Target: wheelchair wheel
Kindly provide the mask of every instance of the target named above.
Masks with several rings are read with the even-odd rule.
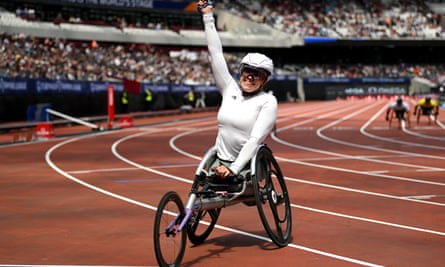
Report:
[[[221,212],[221,207],[216,209],[204,210],[193,213],[187,225],[187,232],[189,239],[194,245],[198,245],[203,243],[208,237],[213,230]],[[216,149],[217,148],[213,147],[208,150],[200,164],[196,173],[195,180],[192,186],[192,191],[198,191],[202,190],[206,183],[200,180],[201,175],[207,176],[211,167],[213,163],[216,159]],[[204,173],[203,175],[202,170]]]
[[[194,245],[198,245],[203,243],[208,237],[214,228],[221,211],[221,207],[217,209],[205,210],[194,213],[190,219],[187,225],[187,231],[189,239]],[[204,223],[199,223],[202,221],[207,221]]]
[[[287,246],[291,238],[292,226],[292,217],[289,197],[286,185],[280,168],[270,149],[263,145],[257,152],[255,164],[255,174],[252,178],[253,189],[257,207],[263,226],[271,239],[277,246],[282,247]]]
[[[390,117],[389,116],[388,125],[389,123],[389,127],[390,129],[392,125],[393,115],[392,113]]]
[[[161,267],[168,266],[179,266],[184,255],[187,238],[185,229],[184,229],[176,234],[175,231],[180,225],[185,214],[184,211],[184,206],[178,194],[171,190],[164,195],[160,202],[155,216],[154,229],[154,243],[156,258],[158,263]]]

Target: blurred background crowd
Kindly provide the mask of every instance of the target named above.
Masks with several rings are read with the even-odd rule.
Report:
[[[20,34],[12,35],[2,34],[0,42],[0,77],[36,78],[99,81],[111,81],[125,78],[142,82],[184,84],[192,85],[197,84],[213,84],[214,80],[210,69],[207,50],[198,48],[192,49],[188,48],[160,47],[148,44],[122,44],[72,41],[49,38],[37,38]],[[347,78],[376,77],[406,77],[419,76],[427,79],[434,83],[443,83],[445,79],[445,64],[415,64],[402,62],[398,64],[387,64],[383,63],[370,65],[366,64],[294,64],[293,70],[299,69],[299,75],[306,77]],[[243,53],[225,53],[231,72],[236,73],[238,69],[238,65]],[[276,74],[284,74],[289,73],[289,69],[284,66],[276,68]]]
[[[162,1],[152,0],[91,1],[87,0],[13,0],[0,2],[0,85],[10,88],[0,95],[0,120],[20,120],[30,104],[51,102],[57,110],[79,116],[102,114],[106,107],[105,98],[99,94],[71,94],[69,101],[56,81],[80,81],[85,84],[130,81],[138,86],[141,95],[131,95],[129,111],[141,111],[145,90],[140,89],[142,84],[157,88],[153,100],[155,109],[175,108],[184,103],[183,92],[176,88],[214,88],[214,78],[209,65],[209,57],[205,43],[193,42],[203,36],[202,16],[196,11],[195,1],[171,0]],[[270,56],[274,59],[275,71],[271,89],[279,100],[331,99],[346,96],[350,90],[361,92],[369,87],[387,94],[412,94],[444,91],[445,77],[445,55],[442,48],[445,43],[445,0],[256,0],[216,0],[218,29],[229,45],[223,45],[228,68],[235,76],[238,72],[239,62],[246,52],[258,51]],[[216,90],[206,95],[209,106],[218,104],[219,96]],[[53,87],[40,94],[35,81],[47,82]],[[23,87],[25,83],[27,92],[19,95],[16,86]],[[143,5],[142,7],[116,6],[116,4]],[[128,91],[123,82],[118,92]],[[166,37],[179,39],[178,43]],[[11,78],[19,78],[10,84]],[[288,45],[281,40],[290,40]],[[346,81],[340,86],[337,81]]]
[[[5,77],[38,78],[101,81],[118,80],[123,78],[153,83],[196,84],[213,84],[213,80],[208,63],[208,56],[206,50],[202,48],[167,47],[148,44],[109,43],[92,41],[78,41],[50,38],[39,38],[28,35],[2,33],[0,43],[0,76]],[[443,1],[397,0],[344,0],[312,1],[298,0],[294,1],[278,0],[225,0],[217,2],[220,7],[241,17],[270,26],[287,33],[305,37],[310,36],[346,38],[418,38],[441,39],[444,35],[442,15],[433,8],[441,5]],[[312,64],[294,62],[291,67],[276,61],[277,69],[276,74],[284,74],[297,71],[302,77],[400,77],[421,76],[435,83],[443,83],[445,79],[445,65],[441,64],[401,62],[394,63],[362,64],[328,63],[319,62]],[[199,15],[195,14],[189,23],[182,20],[161,20],[162,14],[146,16],[116,16],[117,13],[98,14],[86,16],[75,9],[68,11],[50,11],[10,2],[6,7],[15,8],[15,15],[28,20],[79,23],[89,23],[97,25],[113,25],[119,28],[134,27],[157,29],[201,28]],[[227,52],[226,57],[232,72],[236,73],[240,57],[245,53]]]
[[[442,26],[442,15],[434,10],[434,3],[440,3],[444,1],[403,0],[358,0],[354,1],[342,0],[318,1],[306,1],[302,0],[290,1],[280,0],[274,1],[266,0],[260,1],[241,0],[237,1],[225,1],[226,8],[239,15],[261,23],[266,23],[282,31],[303,36],[318,36],[350,38],[363,37],[379,38],[422,37],[431,38],[444,37],[444,32]],[[244,8],[233,8],[232,2],[239,2]]]
[[[102,43],[94,41],[74,41],[50,38],[38,38],[21,34],[9,34],[3,33],[0,42],[0,76],[11,77],[104,81],[126,78],[143,82],[186,84],[212,84],[213,80],[208,63],[207,51],[201,48],[165,47],[148,44]],[[393,1],[377,0],[366,1],[362,0],[349,1],[343,0],[309,1],[300,0],[292,1],[281,0],[277,1],[263,0],[258,1],[244,0],[224,0],[216,2],[222,8],[244,18],[269,25],[281,31],[302,36],[315,36],[344,38],[359,37],[382,38],[401,38],[405,37],[426,38],[444,38],[443,21],[441,13],[435,13],[431,6],[443,1],[424,1],[410,0],[406,1],[398,0]],[[297,70],[303,77],[399,77],[420,76],[441,84],[445,79],[445,67],[441,64],[399,62],[395,64],[336,64],[319,62],[315,64],[300,64],[296,61],[291,68],[277,61],[277,74],[282,74]],[[195,15],[191,24],[179,20],[176,26],[170,21],[161,20],[159,16],[144,17],[145,19],[111,15],[87,18],[75,13],[47,12],[23,5],[9,4],[9,8],[15,8],[16,16],[30,20],[61,22],[102,24],[120,27],[146,27],[159,30],[165,28],[176,29],[182,27],[201,29],[199,16]],[[226,53],[229,68],[236,74],[239,60],[243,53]]]

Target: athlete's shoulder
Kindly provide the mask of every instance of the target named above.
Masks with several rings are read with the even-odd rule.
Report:
[[[409,110],[410,109],[410,105],[406,102],[403,102],[403,105],[405,109]]]
[[[432,99],[431,101],[431,105],[434,106],[438,106],[438,102],[436,100]]]
[[[262,92],[261,94],[263,98],[264,96],[264,100],[265,99],[269,102],[273,102],[277,103],[277,99],[271,91],[267,92]]]

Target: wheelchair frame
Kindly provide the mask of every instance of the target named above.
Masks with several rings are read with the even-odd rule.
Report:
[[[391,110],[388,122],[389,128],[391,128],[393,119],[397,120],[398,124],[398,128],[401,129],[406,127],[406,122],[408,125],[409,128],[411,126],[410,119],[405,119],[405,114],[403,114],[403,118],[398,118],[396,112],[397,111]],[[408,110],[407,112],[409,112]]]
[[[428,121],[428,125],[431,125],[432,122],[437,123],[437,115],[433,114],[433,108],[427,108],[419,107],[418,114],[417,112],[416,121],[418,125],[420,122],[420,118],[423,116],[427,117]],[[426,113],[428,114],[425,114]]]
[[[241,181],[240,191],[229,191],[230,184],[214,184],[215,177],[209,174],[209,169],[216,158],[216,146],[209,149],[196,169],[194,181],[185,207],[180,197],[175,191],[169,191],[161,199],[155,216],[154,229],[154,243],[156,258],[160,266],[179,266],[184,255],[187,237],[195,245],[203,243],[211,233],[215,226],[222,209],[236,204],[243,203],[248,206],[256,205],[263,225],[269,237],[279,247],[287,246],[291,238],[292,228],[292,219],[289,195],[281,170],[269,147],[263,144],[258,147],[254,158],[250,161],[250,173],[244,177],[238,177]]]

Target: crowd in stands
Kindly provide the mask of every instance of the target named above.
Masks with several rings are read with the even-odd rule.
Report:
[[[299,0],[292,1],[283,0],[223,0],[215,2],[223,8],[237,15],[261,23],[265,23],[280,31],[301,36],[351,38],[445,38],[445,31],[442,26],[443,22],[441,14],[433,11],[427,3],[444,4],[442,0],[432,0],[428,1],[418,0]],[[167,21],[161,22],[157,16],[150,17],[157,20],[142,23],[139,12],[136,21],[133,16],[121,17],[110,15],[101,22],[95,20],[88,23],[114,25],[118,27],[137,27],[163,29],[167,27],[174,29],[181,25],[172,25]],[[82,21],[78,14],[65,18],[59,12],[55,18],[49,16],[42,11],[42,15],[34,9],[18,8],[16,14],[21,17],[33,20],[51,20],[55,22],[87,23],[89,21]],[[182,25],[195,25],[199,20],[185,12]],[[185,22],[186,16],[189,21]]]
[[[40,78],[74,80],[105,81],[118,80],[123,78],[153,83],[196,84],[204,84],[213,83],[213,77],[210,72],[206,50],[202,49],[192,50],[167,50],[146,44],[122,44],[100,43],[95,41],[89,42],[72,42],[60,39],[48,38],[36,38],[20,34],[14,35],[2,34],[0,42],[0,77]],[[226,56],[233,67],[237,64],[239,56]]]
[[[427,79],[432,83],[443,84],[445,81],[445,65],[410,64],[400,63],[402,64],[386,64],[364,65],[360,64],[334,65],[328,65],[318,64],[303,66],[300,73],[303,77],[314,77],[343,78],[361,78],[374,77],[389,78],[412,77],[419,77]]]
[[[57,25],[62,23],[83,24],[102,26],[109,26],[121,29],[126,28],[144,28],[158,30],[168,29],[173,30],[179,28],[201,28],[201,20],[196,14],[192,14],[181,12],[175,12],[167,15],[162,11],[154,9],[150,11],[145,10],[123,11],[113,9],[99,8],[66,8],[61,4],[55,3],[52,5],[37,4],[37,9],[33,7],[27,7],[27,4],[22,5],[15,3],[10,3],[12,6],[8,6],[10,13],[16,5],[15,12],[16,16],[25,20],[32,21],[37,21],[52,22]]]
[[[202,48],[190,49],[169,49],[146,44],[122,44],[91,42],[73,42],[61,39],[47,38],[36,38],[20,34],[14,35],[2,34],[0,41],[0,77],[35,78],[70,80],[111,81],[125,78],[142,82],[157,83],[190,84],[213,84],[214,80],[210,69],[207,50]],[[299,75],[306,77],[352,78],[369,77],[407,77],[418,76],[426,78],[435,83],[445,83],[445,65],[412,65],[408,64],[388,65],[362,65],[358,64],[340,65],[313,64],[313,65],[294,65],[292,70],[299,69]],[[240,60],[244,53],[225,53],[231,73],[237,73]],[[283,66],[276,68],[276,74],[285,74],[287,69]]]
[[[224,0],[225,8],[238,15],[260,23],[266,23],[279,30],[291,34],[303,36],[335,37],[344,38],[401,38],[405,37],[416,38],[440,38],[445,37],[445,33],[442,27],[442,18],[440,14],[432,11],[424,0],[342,0],[314,1],[298,0],[294,1],[280,0]],[[234,3],[243,8],[233,8]]]
[[[0,42],[0,77],[10,77],[102,81],[118,80],[124,78],[143,82],[185,84],[214,84],[210,68],[206,48],[180,49],[169,49],[148,44],[117,44],[97,42],[75,42],[61,39],[43,38],[36,38],[19,34],[14,35],[2,34]],[[294,1],[280,0],[222,0],[216,3],[223,5],[224,9],[255,21],[269,24],[282,31],[303,36],[356,37],[390,38],[405,37],[445,37],[441,26],[442,20],[441,16],[432,12],[422,0],[332,0],[318,1],[298,0]],[[350,77],[398,77],[421,76],[435,83],[445,83],[445,65],[414,65],[401,63],[396,65],[330,65],[322,64],[293,66],[293,70],[300,69],[299,74],[305,77]],[[243,54],[226,53],[227,61],[232,73],[238,72],[238,64]],[[41,14],[36,14],[35,10],[16,10],[18,16],[37,20]],[[161,29],[166,26],[154,21],[149,26]],[[277,68],[276,74],[285,74],[287,69],[283,66]],[[122,28],[128,26],[126,21],[119,20]],[[428,2],[444,3],[440,0],[433,0]],[[76,22],[74,17],[72,23]]]

